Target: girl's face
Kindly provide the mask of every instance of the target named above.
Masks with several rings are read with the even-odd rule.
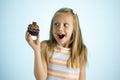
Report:
[[[52,32],[55,39],[60,46],[62,46],[67,47],[70,41],[72,33],[73,33],[73,15],[69,13],[57,13],[54,18],[53,21],[53,25]]]

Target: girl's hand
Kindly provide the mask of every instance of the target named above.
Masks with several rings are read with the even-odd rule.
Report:
[[[27,31],[25,36],[26,40],[28,43],[36,53],[37,52],[39,51],[40,53],[40,46],[39,33],[37,36],[36,40],[34,40],[31,38],[31,34],[28,32]]]

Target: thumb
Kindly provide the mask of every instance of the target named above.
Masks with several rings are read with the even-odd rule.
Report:
[[[38,40],[36,41],[40,43],[40,35],[38,33],[37,38],[36,40]]]

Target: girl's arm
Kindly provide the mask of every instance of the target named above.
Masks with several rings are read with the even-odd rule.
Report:
[[[36,79],[37,80],[46,80],[47,76],[47,67],[46,62],[44,56],[41,55],[41,48],[43,46],[42,44],[40,48],[40,44],[39,35],[38,35],[36,40],[32,40],[29,32],[26,32],[26,37],[25,35],[26,40],[30,46],[31,46],[34,51],[34,72]],[[42,52],[43,55],[45,53],[43,52]]]
[[[46,62],[44,58],[42,58],[40,54],[42,53],[39,52],[35,52],[35,54],[34,58],[35,56],[34,61],[34,72],[36,79],[37,80],[46,80],[47,76],[47,67]]]
[[[79,80],[86,80],[86,73],[85,66],[84,66],[80,68],[80,71]]]

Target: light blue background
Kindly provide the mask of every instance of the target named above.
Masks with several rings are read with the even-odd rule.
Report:
[[[79,17],[82,33],[84,41],[88,49],[88,63],[86,71],[86,76],[87,80],[120,80],[120,27],[120,1],[118,0],[0,0],[0,80],[35,80],[33,72],[34,64],[34,55],[32,50],[28,45],[25,39],[24,35],[27,28],[27,25],[32,22],[35,21],[39,24],[40,28],[40,33],[41,41],[49,38],[49,29],[51,20],[55,12],[60,8],[65,7],[69,7],[74,9],[78,15]]]

